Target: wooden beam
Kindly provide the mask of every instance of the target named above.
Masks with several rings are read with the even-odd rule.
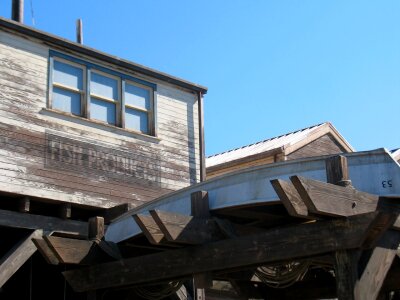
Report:
[[[129,211],[130,207],[129,203],[125,203],[106,209],[103,214],[104,220],[105,223],[108,224],[115,219],[122,215],[128,211]]]
[[[378,196],[367,193],[361,192],[355,189],[340,186],[322,182],[298,176],[292,176],[290,179],[310,212],[318,215],[337,216],[349,216],[371,212],[376,210],[379,198]]]
[[[325,160],[326,166],[326,168],[327,182],[333,184],[345,187],[350,186],[351,186],[351,181],[348,173],[347,158],[341,155],[337,155],[329,158]]]
[[[96,216],[89,219],[88,224],[88,239],[91,240],[101,240],[104,236],[104,219],[105,218]]]
[[[224,240],[199,246],[195,246],[138,257],[131,258],[81,269],[64,272],[65,277],[75,291],[82,291],[133,284],[145,283],[184,277],[190,274],[237,268],[243,268],[291,259],[314,256],[342,249],[357,248],[362,244],[365,232],[378,213],[371,213],[342,219],[323,221],[272,229],[256,235]]]
[[[44,236],[43,238],[55,255],[60,262],[66,264],[75,264],[88,265],[94,262],[99,261],[98,257],[101,253],[93,241],[83,240],[64,238],[52,236]]]
[[[32,240],[34,238],[40,238],[44,232],[41,230],[35,230],[11,249],[0,261],[0,288],[4,285],[19,268],[34,254],[37,249]]]
[[[335,252],[335,273],[337,292],[337,296],[338,300],[362,300],[355,297],[355,287],[358,277],[357,268],[360,251],[354,250],[349,250],[345,249],[343,250],[339,250]]]
[[[212,219],[202,219],[191,216],[187,216],[158,210],[150,210],[151,215],[168,241],[184,244],[196,245],[218,240],[224,237],[220,232],[219,228]]]
[[[37,248],[48,264],[57,265],[58,265],[60,261],[59,260],[52,249],[49,246],[45,240],[41,238],[35,238],[31,240],[33,241],[33,242]]]
[[[61,205],[60,204],[59,210],[59,214],[60,218],[64,219],[68,219],[71,218],[72,211],[72,207],[70,203],[65,203]]]
[[[191,215],[196,217],[199,218],[210,218],[208,194],[206,191],[198,191],[191,194]]]
[[[30,198],[27,196],[25,196],[18,200],[18,211],[22,213],[26,213],[30,211]]]
[[[204,191],[198,191],[191,194],[191,213],[196,219],[205,221],[210,219],[209,203],[208,196],[208,192]],[[206,295],[205,288],[212,286],[212,277],[211,272],[196,272],[193,277],[193,283],[194,295],[196,300],[206,300]],[[202,230],[203,235],[207,235],[208,230]]]
[[[151,216],[147,215],[139,214],[135,214],[137,215],[133,215],[133,217],[135,221],[138,225],[150,243],[154,245],[164,245],[162,246],[168,245],[168,241],[159,227],[155,221]]]
[[[307,208],[299,194],[292,184],[283,180],[277,179],[270,181],[275,191],[288,212],[288,214],[294,217],[297,217],[309,219],[315,219],[315,217],[310,216]]]
[[[398,247],[400,243],[400,232],[391,230],[384,234],[378,243],[377,247],[373,251],[365,268],[359,280],[356,284],[356,293],[357,299],[370,300],[375,300],[378,296],[387,274],[396,255]]]
[[[0,226],[29,229],[35,230],[38,229],[43,229],[43,231],[50,232],[56,231],[61,232],[67,232],[70,234],[74,234],[78,236],[87,237],[87,223],[79,221],[71,220],[63,220],[59,218],[39,215],[28,214],[5,210],[0,210]]]
[[[348,217],[349,216],[377,211],[390,215],[394,220],[392,226],[396,229],[400,230],[400,218],[395,216],[400,214],[400,204],[399,199],[383,198],[348,187],[343,187],[298,176],[292,176],[290,179],[306,205],[309,212],[316,215],[335,216],[337,217],[342,216]]]

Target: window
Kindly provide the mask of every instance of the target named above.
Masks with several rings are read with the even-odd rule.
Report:
[[[49,102],[49,108],[69,114],[86,118],[107,124],[150,135],[154,135],[154,96],[156,85],[130,76],[59,53],[50,51],[50,71],[49,81],[50,85]]]

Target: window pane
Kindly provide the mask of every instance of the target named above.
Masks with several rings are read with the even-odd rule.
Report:
[[[149,110],[150,108],[150,91],[147,89],[141,88],[137,86],[126,84],[125,89],[125,103],[131,105],[139,107],[145,109]]]
[[[100,120],[101,121],[106,122],[109,124],[115,125],[116,123],[116,105],[113,103],[108,102],[99,100],[94,98],[91,98],[90,109],[90,115],[92,119]]]
[[[52,103],[52,107],[59,110],[77,115],[81,115],[81,98],[80,94],[54,87],[53,88]]]
[[[131,129],[145,133],[149,133],[148,126],[148,114],[145,112],[143,112],[128,108],[125,108],[125,127],[129,129]]]
[[[53,81],[64,85],[82,90],[83,82],[83,70],[80,68],[54,60],[53,65]]]
[[[115,79],[108,77],[92,72],[91,75],[91,79],[90,92],[101,96],[113,99],[117,99],[118,97],[118,81]]]

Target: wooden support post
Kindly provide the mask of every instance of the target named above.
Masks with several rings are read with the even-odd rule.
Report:
[[[64,219],[68,219],[71,218],[71,204],[69,203],[65,203],[61,205],[59,209],[59,214],[60,218]]]
[[[208,199],[208,192],[204,191],[198,191],[191,194],[191,215],[197,218],[210,218],[209,204]]]
[[[351,181],[349,178],[347,163],[347,158],[343,156],[339,155],[338,156],[334,156],[327,159],[326,160],[326,168],[327,182],[333,184],[342,186],[346,187],[347,186],[351,186]]]
[[[196,218],[202,219],[206,219],[210,218],[209,204],[208,197],[208,192],[204,191],[198,191],[191,194],[191,214]],[[212,272],[204,272],[206,273],[201,273],[193,275],[194,295],[195,300],[206,300],[205,289],[212,286]]]
[[[13,274],[34,254],[37,249],[32,240],[34,238],[41,238],[43,231],[41,230],[35,230],[19,243],[8,252],[0,261],[0,288],[4,285]]]
[[[24,213],[26,213],[30,211],[30,198],[27,196],[24,197],[20,199],[19,200],[18,207],[18,211]]]
[[[357,269],[360,252],[356,250],[340,250],[335,252],[335,272],[337,291],[337,296],[339,300],[356,300],[355,293],[356,284],[358,277]],[[343,186],[351,186],[351,181],[349,180],[347,164],[347,158],[339,155],[331,157],[326,160],[326,174],[328,183]]]
[[[88,239],[91,240],[101,240],[104,236],[104,219],[105,218],[96,216],[89,219],[88,224]]]
[[[355,295],[355,286],[358,278],[357,269],[359,254],[356,250],[341,250],[335,252],[335,272],[337,292],[337,298],[340,300],[356,300]]]
[[[395,257],[400,241],[400,232],[392,230],[388,230],[382,237],[375,248],[374,248],[366,266],[356,285],[356,292],[358,299],[369,300],[373,300],[378,299],[379,293],[389,270]]]

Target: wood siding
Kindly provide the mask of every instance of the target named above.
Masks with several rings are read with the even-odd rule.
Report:
[[[173,190],[179,189],[199,181],[199,136],[197,95],[193,93],[145,76],[139,77],[157,85],[156,116],[157,138],[134,134],[125,130],[102,125],[82,118],[63,115],[46,109],[48,86],[48,60],[50,47],[37,41],[0,31],[0,191],[8,192],[81,204],[103,207],[109,207],[126,202],[138,205]],[[118,70],[137,77],[141,75],[119,68]]]
[[[326,134],[315,140],[311,142],[299,149],[287,155],[287,160],[289,160],[307,157],[311,157],[332,154],[336,154],[340,153],[347,152],[330,134]]]

